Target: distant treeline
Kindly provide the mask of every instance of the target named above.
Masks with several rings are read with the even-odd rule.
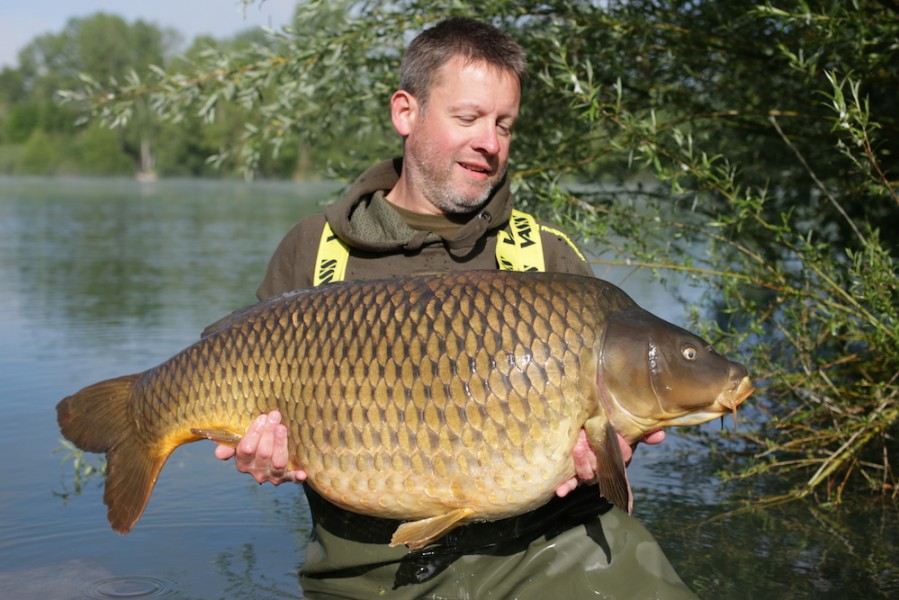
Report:
[[[80,88],[83,75],[102,82],[123,82],[148,76],[152,65],[169,71],[190,73],[192,62],[206,53],[274,43],[261,29],[251,29],[224,40],[201,35],[187,44],[180,32],[140,20],[130,23],[118,16],[100,12],[88,17],[70,19],[61,32],[41,34],[20,51],[17,66],[0,71],[0,175],[93,175],[240,176],[240,164],[211,165],[208,159],[243,134],[246,117],[238,110],[221,110],[212,124],[194,112],[173,123],[156,117],[145,103],[137,107],[126,124],[112,128],[84,119],[84,105],[61,102],[59,91]],[[271,153],[259,160],[257,176],[275,178],[322,177],[330,151],[319,146],[316,152],[302,151],[297,143],[284,143],[276,158]]]

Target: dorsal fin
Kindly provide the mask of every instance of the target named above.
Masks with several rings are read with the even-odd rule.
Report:
[[[304,290],[294,290],[272,298],[258,302],[236,310],[214,322],[206,327],[201,334],[201,339],[225,330],[233,324],[238,323],[244,324],[247,318],[253,313],[260,311],[263,307],[287,297],[297,295]]]

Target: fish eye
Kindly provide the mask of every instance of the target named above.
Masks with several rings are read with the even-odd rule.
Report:
[[[698,354],[697,349],[691,345],[687,345],[682,348],[682,354],[685,359],[689,361],[692,361],[696,359]]]

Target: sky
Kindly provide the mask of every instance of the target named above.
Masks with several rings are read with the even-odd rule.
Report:
[[[223,38],[248,28],[265,26],[277,29],[288,23],[298,0],[267,0],[250,5],[245,14],[241,0],[0,0],[0,68],[18,66],[17,53],[35,38],[44,33],[60,34],[71,17],[84,17],[100,12],[120,16],[130,23],[140,19],[164,27],[171,27],[180,32],[188,43],[197,35],[208,34],[218,38]]]

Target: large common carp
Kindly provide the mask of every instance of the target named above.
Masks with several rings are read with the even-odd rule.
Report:
[[[658,427],[699,424],[731,412],[754,390],[744,367],[717,355],[706,341],[639,308],[622,290],[600,279],[565,274],[482,271],[333,284],[295,292],[246,308],[220,321],[201,340],[151,370],[94,384],[61,401],[57,408],[61,432],[81,450],[107,453],[106,501],[110,524],[119,533],[129,532],[143,512],[162,466],[175,447],[207,437],[240,436],[258,414],[279,408],[288,427],[291,468],[304,468],[311,486],[331,502],[354,512],[407,521],[395,533],[392,544],[420,548],[463,522],[500,519],[526,512],[547,502],[560,484],[576,474],[571,452],[582,426],[599,456],[598,479],[602,496],[630,511],[631,496],[615,432],[632,442]]]

